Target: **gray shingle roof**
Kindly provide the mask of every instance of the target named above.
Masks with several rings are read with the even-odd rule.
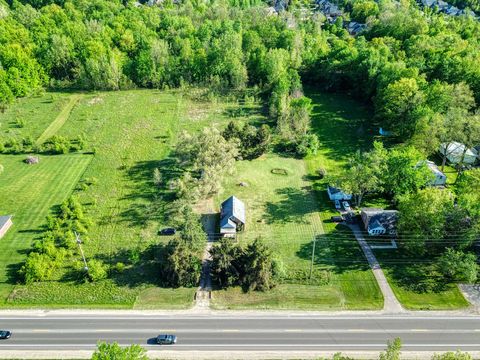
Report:
[[[221,204],[221,227],[222,223],[227,224],[227,222],[223,219],[232,219],[232,217],[236,219],[241,223],[245,224],[246,220],[245,213],[245,206],[243,202],[234,196],[230,197]]]
[[[7,216],[0,216],[0,229],[4,227],[3,226],[13,217],[9,215]]]

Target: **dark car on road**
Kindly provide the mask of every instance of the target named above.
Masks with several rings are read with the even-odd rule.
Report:
[[[12,333],[11,331],[5,330],[0,330],[0,339],[9,339],[11,337]]]
[[[157,344],[164,345],[172,345],[176,343],[177,342],[177,338],[175,335],[171,335],[164,334],[160,335],[156,338]]]
[[[165,228],[159,231],[159,235],[175,235],[176,233],[176,229],[174,228]]]

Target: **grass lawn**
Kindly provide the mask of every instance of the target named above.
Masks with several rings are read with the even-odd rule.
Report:
[[[12,137],[22,138],[29,136],[36,141],[40,135],[49,127],[52,122],[61,112],[68,103],[71,93],[61,93],[55,92],[49,93],[43,96],[17,99],[15,103],[7,108],[4,114],[0,114],[0,140]],[[25,125],[22,127],[17,126],[17,120],[24,121]]]
[[[335,174],[345,166],[349,157],[357,150],[368,150],[376,136],[376,129],[369,128],[368,123],[372,116],[368,109],[358,105],[355,101],[345,98],[341,95],[320,93],[310,90],[306,94],[313,99],[313,105],[312,124],[321,142],[321,149],[315,156],[311,156],[306,160],[310,174],[313,176],[318,168],[322,167],[326,169],[328,174]],[[400,250],[374,250],[380,262],[388,280],[399,300],[406,308],[415,309],[450,309],[466,307],[468,304],[455,284],[448,285],[439,292],[422,293],[408,290],[407,283],[400,283],[398,274],[409,272],[412,265],[416,265],[415,259],[406,259],[401,262],[397,261],[402,255]],[[319,199],[321,217],[324,222],[324,228],[328,234],[330,228],[327,222],[330,217],[336,213],[325,191],[328,181],[316,178],[314,188]],[[376,196],[367,196],[364,201],[363,206],[368,207],[376,207],[391,208],[391,204],[383,198]],[[445,167],[449,183],[455,180],[451,168]],[[414,282],[420,278],[410,278],[409,282]],[[349,233],[342,232],[343,236]]]
[[[84,155],[40,156],[40,164],[28,165],[23,162],[25,155],[0,155],[0,162],[4,167],[4,171],[0,177],[0,214],[10,214],[14,216],[13,220],[14,225],[1,240],[2,248],[0,255],[0,296],[4,299],[10,292],[15,281],[15,273],[24,257],[25,250],[29,249],[33,240],[45,222],[45,218],[49,213],[52,207],[62,202],[73,190],[91,160],[93,156]]]
[[[95,155],[67,155],[47,157],[41,156],[41,164],[29,167],[20,162],[25,156],[10,157],[2,156],[0,161],[6,168],[0,179],[0,193],[5,192],[10,200],[0,204],[0,212],[12,213],[16,216],[14,229],[1,241],[13,249],[0,259],[0,266],[10,270],[2,279],[5,285],[0,288],[0,297],[5,300],[8,307],[83,307],[134,308],[185,308],[191,306],[195,289],[170,289],[158,287],[158,267],[151,256],[156,246],[170,239],[157,236],[158,229],[169,224],[164,211],[166,204],[162,202],[152,181],[154,167],[167,168],[168,156],[181,130],[194,131],[209,125],[225,126],[233,116],[241,121],[255,121],[258,117],[258,105],[249,106],[243,114],[237,114],[238,104],[219,101],[192,100],[175,91],[167,92],[152,90],[134,90],[128,91],[85,94],[76,98],[77,94],[47,94],[42,98],[24,99],[19,109],[35,109],[43,126],[33,126],[33,117],[21,131],[23,135],[37,138],[46,131],[49,135],[56,134],[68,137],[85,136],[88,150]],[[94,284],[80,282],[72,275],[72,264],[68,263],[55,276],[55,280],[26,286],[15,285],[13,265],[20,264],[36,233],[52,207],[62,202],[73,191],[84,205],[87,213],[95,222],[84,245],[87,259],[98,258],[108,264],[126,263],[126,270]],[[52,96],[61,105],[55,112],[50,101]],[[94,185],[84,187],[85,179],[97,178]],[[41,180],[42,188],[32,188],[33,179]],[[32,209],[38,208],[38,215],[32,216]],[[140,257],[141,261],[133,262],[132,257]]]
[[[236,173],[226,181],[224,190],[217,200],[217,206],[225,198],[234,194],[245,202],[247,209],[247,221],[246,230],[238,236],[240,242],[249,242],[260,236],[267,242],[284,265],[286,275],[281,285],[269,292],[253,292],[245,294],[239,289],[229,289],[214,292],[212,301],[215,308],[256,308],[343,309],[373,309],[382,307],[383,300],[372,274],[367,265],[355,240],[343,229],[334,227],[325,232],[316,196],[312,189],[312,184],[304,161],[270,154],[252,161],[242,161],[237,163]],[[316,243],[313,277],[309,278],[313,240],[317,238]],[[272,173],[273,168],[286,170],[286,175]],[[246,182],[248,186],[237,186],[241,182]],[[333,236],[338,233],[342,241]]]

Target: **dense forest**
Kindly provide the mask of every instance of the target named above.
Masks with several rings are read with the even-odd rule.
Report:
[[[0,0],[0,102],[5,106],[17,97],[27,96],[45,87],[113,90],[134,87],[176,87],[188,84],[203,85],[220,92],[256,87],[269,102],[271,116],[278,117],[286,111],[292,98],[302,90],[302,80],[330,90],[345,91],[374,105],[377,122],[396,133],[404,141],[415,141],[429,152],[436,150],[440,138],[447,136],[438,129],[452,128],[459,118],[475,117],[476,102],[480,101],[480,22],[470,17],[451,17],[426,9],[422,11],[414,2],[372,1],[368,0],[350,1],[344,4],[349,13],[330,22],[320,13],[312,11],[309,4],[292,3],[288,12],[271,13],[265,4],[242,2],[232,5],[223,1],[171,3],[167,1],[153,7],[130,1],[85,0],[81,1],[28,1],[7,3]],[[368,28],[361,36],[351,37],[342,25],[349,17],[367,22]]]

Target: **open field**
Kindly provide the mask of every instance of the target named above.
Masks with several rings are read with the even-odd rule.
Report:
[[[12,137],[18,137],[20,138],[30,136],[33,140],[37,140],[40,135],[49,127],[52,122],[64,108],[68,102],[71,95],[70,93],[65,93],[53,92],[42,96],[19,99],[13,105],[9,106],[3,114],[0,114],[0,140]],[[24,126],[20,127],[16,121],[24,122]]]
[[[0,259],[1,266],[6,267],[13,263],[17,268],[25,256],[25,252],[53,206],[59,204],[73,191],[84,205],[88,215],[95,223],[84,246],[87,259],[98,258],[108,264],[126,263],[126,270],[96,284],[80,282],[70,276],[71,267],[68,263],[56,276],[57,280],[24,286],[15,284],[13,267],[2,279],[4,283],[0,296],[6,301],[5,306],[34,307],[65,307],[154,308],[183,308],[191,306],[195,289],[166,289],[159,287],[158,271],[153,260],[156,246],[170,239],[158,237],[157,232],[161,226],[169,225],[164,210],[166,204],[162,202],[152,181],[153,168],[163,168],[179,133],[185,129],[191,131],[210,125],[224,126],[238,107],[235,103],[207,102],[183,97],[181,93],[136,90],[131,91],[84,94],[77,100],[74,94],[47,94],[43,98],[33,98],[22,101],[20,109],[33,108],[39,115],[39,123],[34,123],[34,116],[26,124],[21,135],[37,138],[47,129],[48,136],[56,134],[71,138],[81,134],[86,138],[87,150],[95,155],[82,154],[41,157],[41,164],[30,167],[20,162],[25,156],[2,156],[0,161],[6,168],[0,179],[0,191],[6,191],[12,197],[7,207],[3,201],[0,205],[1,212],[13,213],[29,222],[22,225],[15,219],[14,231],[1,240],[13,249]],[[26,201],[20,208],[16,200],[29,199],[42,209],[32,215],[31,203]],[[248,112],[238,117],[247,121],[256,117],[255,106],[251,106]],[[42,180],[44,188],[32,189],[28,182],[37,177]],[[51,96],[64,106],[53,112]],[[46,200],[30,197],[33,192],[44,197],[53,196]],[[13,115],[6,113],[0,119],[2,124]],[[28,172],[15,172],[10,163]],[[20,236],[15,229],[22,229],[25,235]],[[87,182],[95,178],[93,184],[88,186]],[[47,169],[46,173],[31,173]]]
[[[315,155],[306,159],[310,175],[314,175],[316,170],[321,167],[325,168],[328,174],[334,174],[344,166],[349,156],[359,149],[368,150],[375,138],[376,130],[369,128],[366,124],[372,115],[367,108],[363,108],[353,101],[345,98],[341,95],[318,93],[311,91],[306,94],[313,99],[314,107],[312,117],[312,123],[321,142],[321,150]],[[468,304],[455,284],[450,284],[437,292],[423,293],[411,291],[406,288],[408,284],[418,280],[422,277],[411,277],[405,282],[404,274],[413,274],[413,265],[417,265],[419,259],[408,258],[401,250],[374,250],[388,280],[398,299],[406,308],[415,309],[450,309],[466,307]],[[319,199],[321,217],[324,222],[336,213],[325,191],[329,181],[317,178],[314,184],[314,188]],[[363,206],[368,207],[391,207],[391,204],[381,197],[367,196],[364,201]],[[337,241],[341,241],[351,236],[348,230],[338,234]],[[454,181],[452,168],[446,167],[449,182]],[[329,226],[325,225],[325,230],[329,232]]]
[[[284,265],[285,275],[281,285],[269,292],[242,293],[240,289],[216,290],[213,295],[213,306],[217,308],[232,308],[236,309],[259,308],[342,309],[375,309],[383,307],[383,300],[372,274],[354,238],[345,238],[338,243],[336,236],[337,231],[343,234],[344,230],[330,226],[326,234],[321,219],[317,199],[311,188],[311,183],[304,161],[269,154],[253,161],[242,161],[237,164],[236,173],[226,181],[223,193],[217,200],[217,206],[225,198],[233,194],[245,202],[247,209],[247,224],[245,232],[239,235],[239,242],[249,242],[260,236],[267,242]],[[313,275],[310,280],[310,267],[314,238],[316,242]],[[275,169],[286,170],[286,175],[271,173]],[[245,182],[248,186],[238,187],[239,182]]]
[[[0,177],[0,214],[10,214],[14,216],[13,220],[14,225],[1,240],[2,248],[0,255],[0,295],[5,299],[15,282],[15,273],[27,250],[45,222],[45,218],[54,206],[59,204],[71,193],[93,157],[85,155],[41,156],[39,165],[28,165],[23,162],[25,155],[0,155],[0,163],[6,168]]]

